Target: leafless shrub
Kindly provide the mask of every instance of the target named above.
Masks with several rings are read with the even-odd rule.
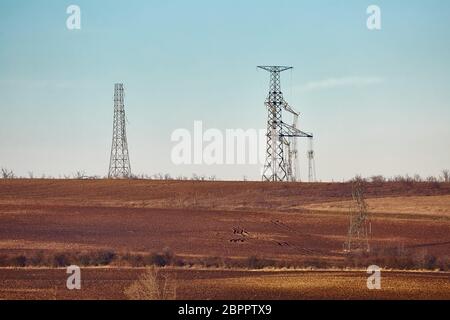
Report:
[[[155,174],[151,177],[155,180],[161,180],[163,179],[163,175],[160,173],[156,174]]]
[[[25,267],[27,265],[27,261],[28,261],[27,257],[23,255],[19,255],[11,259],[11,264],[14,266],[21,267]]]
[[[124,291],[125,296],[130,300],[176,300],[176,281],[170,278],[168,274],[163,275],[160,271],[160,269],[154,268],[149,268],[140,276],[138,280],[131,284],[131,286],[127,287]]]
[[[419,269],[434,270],[438,269],[442,271],[448,270],[448,257],[437,257],[428,253],[426,250],[422,250],[414,251],[406,249],[402,247],[395,248],[375,249],[369,254],[354,254],[347,257],[347,265],[354,267],[364,267],[371,264],[375,264],[385,268],[393,268],[405,270],[415,270]]]
[[[86,172],[84,170],[82,171],[77,171],[74,176],[74,178],[79,180],[83,180],[87,178]]]
[[[145,260],[146,260],[146,265],[151,265],[161,267],[168,266],[173,264],[175,260],[175,256],[173,252],[168,248],[165,248],[162,253],[153,253],[148,256]]]
[[[8,267],[9,265],[9,260],[7,255],[3,254],[1,254],[0,257],[0,267]]]
[[[274,266],[275,262],[272,260],[259,258],[255,256],[250,256],[252,257],[249,257],[246,263],[247,268],[252,269],[263,269],[269,267]]]
[[[429,176],[426,178],[421,177],[418,173],[413,176],[407,175],[398,175],[388,178],[383,177],[385,176],[379,175],[372,176],[369,178],[364,178],[359,175],[352,179],[347,182],[353,182],[359,179],[365,181],[369,183],[382,184],[389,182],[403,183],[404,184],[410,186],[416,183],[431,183],[437,187],[440,181],[445,183],[445,179],[450,179],[450,173],[447,169],[447,172],[439,177]]]
[[[384,176],[380,175],[376,175],[369,178],[370,182],[375,183],[382,183],[386,182],[386,178]]]
[[[415,182],[414,178],[408,175],[405,175],[402,181],[403,183],[407,185],[411,185]]]
[[[76,256],[72,258],[71,262],[77,265],[86,266],[105,266],[109,265],[117,258],[117,254],[113,251],[109,250],[101,250],[99,251],[90,252],[74,255]]]
[[[48,259],[46,256],[43,251],[39,251],[33,256],[29,259],[30,261],[30,265],[35,266],[45,266],[47,263],[48,265]]]
[[[200,265],[207,268],[218,268],[226,266],[226,264],[223,258],[219,257],[203,257],[200,262]]]
[[[196,181],[204,181],[206,180],[206,176],[204,175],[197,175],[195,172],[192,176],[191,180]]]
[[[443,182],[448,183],[450,182],[450,170],[446,169],[441,171],[443,172],[442,173],[441,177],[443,181]]]
[[[63,253],[57,253],[53,258],[53,266],[56,267],[66,267],[70,265],[71,265],[70,257],[67,254]]]
[[[365,178],[360,175],[357,175],[350,180],[348,181],[351,183],[362,182],[360,183],[368,182],[368,179]]]
[[[15,179],[16,177],[13,171],[11,170],[5,169],[7,168],[2,168],[1,171],[1,175],[2,179]]]
[[[144,256],[139,254],[131,254],[127,253],[121,257],[121,261],[126,264],[130,265],[132,267],[144,267],[146,264],[146,260]]]

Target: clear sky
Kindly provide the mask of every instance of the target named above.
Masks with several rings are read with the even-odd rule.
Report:
[[[365,175],[382,174],[388,176],[404,174],[438,175],[441,169],[450,168],[450,0],[371,0],[307,0],[276,1],[258,0],[139,0],[121,1],[79,0],[65,1],[43,0],[0,0],[0,166],[9,168],[22,176],[32,170],[36,175],[47,174],[56,176],[84,170],[89,174],[106,175],[108,168],[111,143],[114,82],[123,82],[125,87],[129,145],[132,169],[134,173],[214,174],[223,179],[259,178],[259,166],[175,166],[171,161],[171,133],[178,128],[192,129],[194,120],[202,120],[206,128],[264,129],[267,115],[264,104],[268,89],[268,73],[256,70],[257,65],[290,65],[296,68],[283,74],[283,88],[287,101],[302,113],[302,129],[315,133],[317,175],[320,180],[341,180],[359,174]],[[366,8],[371,4],[379,5],[382,13],[382,31],[368,31]],[[71,3],[81,7],[81,30],[68,30],[66,9]],[[304,179],[306,169],[305,150],[301,149],[302,175]]]

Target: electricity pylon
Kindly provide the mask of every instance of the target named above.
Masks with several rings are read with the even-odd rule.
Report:
[[[267,129],[266,140],[267,138],[266,153],[266,159],[262,177],[263,181],[279,182],[282,181],[297,181],[298,177],[297,159],[298,153],[296,139],[304,137],[313,138],[312,134],[304,132],[298,129],[297,124],[299,113],[295,112],[284,99],[281,89],[281,83],[280,76],[281,72],[292,69],[292,67],[282,66],[259,66],[260,69],[270,72],[270,81],[269,94],[265,102],[268,112]],[[293,115],[294,119],[293,125],[283,122],[283,110]]]
[[[313,139],[312,137],[308,139],[309,141],[309,148],[307,153],[308,161],[308,182],[313,183],[313,182],[317,182],[316,174],[315,161],[315,154],[313,146]]]
[[[347,241],[345,245],[345,250],[348,252],[370,252],[370,247],[369,238],[371,234],[371,223],[369,217],[369,213],[364,194],[364,183],[362,179],[357,178],[353,183],[352,190],[352,195],[353,201],[350,210],[350,223]]]
[[[123,84],[115,84],[114,101],[114,109],[113,132],[112,144],[108,178],[112,179],[129,178],[131,175],[131,170],[126,133],[126,119],[124,103],[124,89]]]

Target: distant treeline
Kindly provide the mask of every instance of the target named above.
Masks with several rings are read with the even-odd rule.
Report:
[[[352,182],[356,180],[361,180],[368,183],[373,183],[396,182],[408,183],[421,182],[427,182],[431,183],[442,182],[446,183],[450,182],[450,170],[441,170],[441,175],[437,176],[433,176],[423,177],[418,174],[412,176],[408,175],[398,175],[391,177],[385,177],[382,175],[376,175],[369,177],[363,177],[359,175],[348,181],[348,182]]]
[[[412,175],[398,175],[391,177],[386,177],[382,175],[376,175],[368,177],[363,177],[358,175],[347,181],[342,181],[345,183],[352,182],[356,180],[361,180],[368,183],[402,182],[403,183],[421,183],[425,182],[432,183],[450,183],[450,170],[446,169],[441,171],[440,176],[432,176],[424,177],[418,174]],[[78,171],[70,175],[65,175],[56,177],[44,174],[39,177],[35,176],[33,172],[29,172],[27,176],[18,176],[11,170],[2,167],[0,174],[0,179],[63,179],[86,180],[108,179],[108,176],[87,175],[85,171]],[[173,177],[169,174],[158,173],[153,175],[143,174],[134,174],[129,177],[129,179],[138,180],[168,180],[185,181],[189,180],[194,181],[215,181],[220,180],[214,175],[209,176],[194,174],[190,177],[184,176],[179,176]],[[248,181],[247,177],[243,176],[242,181]]]
[[[68,175],[64,175],[56,177],[55,176],[43,174],[37,177],[33,172],[28,172],[28,176],[20,176],[15,174],[14,171],[4,168],[2,168],[0,174],[0,179],[60,179],[87,180],[91,180],[110,179],[106,176],[93,175],[89,175],[84,171],[78,171],[72,174]],[[169,174],[158,173],[153,175],[143,174],[133,174],[127,179],[138,180],[176,180],[185,181],[189,180],[200,181],[216,181],[217,177],[213,175],[211,176],[193,174],[191,177],[183,176],[179,176],[173,177]]]
[[[66,267],[72,265],[83,267],[111,266],[120,267],[134,267],[138,268],[151,266],[160,267],[212,268],[253,270],[260,269],[322,269],[345,268],[366,268],[370,265],[375,264],[385,269],[414,270],[450,271],[450,259],[449,255],[439,256],[430,255],[426,250],[413,250],[405,249],[402,245],[395,248],[378,248],[369,253],[356,253],[346,255],[342,261],[331,261],[318,257],[312,257],[297,261],[268,259],[256,256],[251,256],[247,258],[203,257],[182,257],[175,255],[168,247],[161,252],[143,253],[118,253],[112,250],[87,251],[83,252],[52,252],[46,251],[28,252],[24,254],[0,254],[0,267]]]

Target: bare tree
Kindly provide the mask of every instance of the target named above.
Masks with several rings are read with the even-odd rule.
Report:
[[[371,177],[370,176],[370,181],[373,183],[383,183],[387,180],[386,179],[384,176],[380,175],[376,175]]]
[[[11,170],[5,169],[7,168],[2,168],[1,171],[1,175],[3,179],[15,179],[16,177],[13,171]]]
[[[444,170],[442,170],[442,180],[446,183],[450,182],[450,170],[446,169]]]
[[[87,178],[85,171],[77,171],[75,174],[75,179],[82,180]]]
[[[176,300],[176,282],[171,279],[168,275],[162,275],[159,269],[155,268],[149,268],[142,274],[138,280],[131,284],[131,286],[125,289],[124,293],[128,299],[133,300]]]
[[[163,175],[160,173],[156,174],[154,176],[155,181],[156,180],[163,180]]]

